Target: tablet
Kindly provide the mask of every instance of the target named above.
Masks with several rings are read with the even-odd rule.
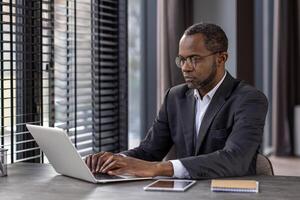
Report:
[[[197,182],[193,180],[177,180],[171,179],[173,180],[167,179],[159,179],[148,185],[144,187],[144,190],[147,191],[185,191],[194,184]]]

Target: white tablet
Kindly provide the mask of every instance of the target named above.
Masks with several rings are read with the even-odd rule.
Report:
[[[197,182],[193,180],[181,180],[171,179],[173,180],[167,179],[159,179],[148,185],[144,187],[144,190],[149,191],[185,191],[194,184]]]

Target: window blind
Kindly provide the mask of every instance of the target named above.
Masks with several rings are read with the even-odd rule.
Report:
[[[53,13],[53,5],[51,0],[2,0],[0,3],[0,111],[1,115],[0,126],[0,147],[9,149],[8,154],[8,162],[11,163],[19,161],[40,161],[41,153],[39,148],[28,131],[25,126],[26,123],[41,125],[46,125],[49,121],[49,78],[52,72],[49,65],[52,56],[51,52],[53,40],[51,13]]]
[[[65,130],[82,156],[99,151],[107,151],[116,152],[127,148],[127,41],[126,1],[108,0],[93,0],[89,1],[79,0],[66,0],[68,1],[55,0],[54,49],[54,109],[52,117],[55,126]]]

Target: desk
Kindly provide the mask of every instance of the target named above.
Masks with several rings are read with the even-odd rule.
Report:
[[[196,200],[223,199],[233,200],[250,199],[254,200],[261,199],[265,200],[288,199],[300,200],[300,177],[270,176],[264,176],[242,177],[238,179],[252,179],[260,181],[260,193],[216,193],[210,191],[210,180],[200,180],[191,188],[185,192],[151,192],[143,190],[143,186],[149,184],[152,180],[128,182],[122,182],[106,184],[94,184],[63,176],[57,174],[51,166],[47,164],[16,163],[9,166],[8,171],[9,175],[6,177],[0,177],[0,200],[41,200],[72,200],[81,199],[85,200],[89,199],[98,200],[113,200],[117,199],[128,200],[157,200],[161,199],[166,200],[187,200],[198,199]]]

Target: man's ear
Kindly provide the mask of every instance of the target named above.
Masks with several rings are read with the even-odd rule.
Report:
[[[222,52],[218,54],[220,55],[217,57],[217,63],[220,64],[225,64],[226,60],[227,62],[228,57],[228,53],[226,52]]]

